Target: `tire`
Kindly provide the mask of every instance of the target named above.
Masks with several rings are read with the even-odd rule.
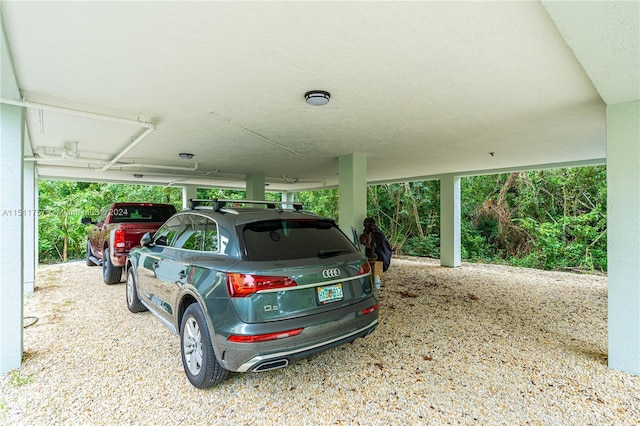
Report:
[[[115,284],[121,282],[122,272],[122,267],[118,267],[113,265],[110,258],[109,250],[105,248],[103,252],[104,259],[103,260],[103,281],[107,284]]]
[[[142,303],[139,298],[137,290],[137,285],[134,272],[130,266],[127,270],[126,289],[126,293],[127,307],[131,312],[136,313],[147,311],[147,309]]]
[[[181,322],[180,333],[181,351],[183,366],[188,379],[195,388],[204,389],[216,385],[225,380],[228,375],[229,371],[223,368],[217,361],[213,348],[211,339],[203,311],[198,303],[193,303],[186,310]]]
[[[91,246],[89,241],[87,241],[86,254],[86,265],[89,266],[97,266],[97,264],[90,259],[92,253],[91,250]]]

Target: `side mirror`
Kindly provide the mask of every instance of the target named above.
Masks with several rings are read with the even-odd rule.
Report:
[[[151,246],[152,240],[152,235],[148,232],[141,237],[140,244],[145,247],[147,247]]]
[[[95,222],[92,222],[91,218],[82,218],[81,221],[82,224],[87,225],[95,224]]]

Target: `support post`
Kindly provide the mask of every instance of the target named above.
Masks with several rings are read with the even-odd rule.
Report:
[[[282,205],[284,206],[282,207],[287,207],[292,208],[292,207],[294,200],[294,193],[285,191],[281,193],[281,201],[287,204]]]
[[[248,175],[246,179],[246,199],[250,200],[259,201],[265,201],[265,179],[264,175]]]
[[[37,239],[38,220],[37,199],[37,186],[35,164],[34,162],[29,161],[24,163],[24,186],[23,190],[24,204],[23,214],[24,226],[24,294],[33,294],[35,285],[35,273],[37,265],[37,254],[38,250]]]
[[[187,185],[182,187],[182,199],[183,209],[188,209],[189,207],[189,200],[193,199],[197,199],[197,187],[193,185]]]
[[[609,367],[634,374],[640,375],[640,139],[640,101],[607,106],[606,112],[607,132],[607,216],[608,260],[608,327]]]
[[[352,240],[354,231],[358,234],[362,232],[363,225],[362,225],[367,213],[367,159],[365,154],[351,154],[339,157],[339,225],[342,231]],[[356,245],[358,241],[353,241]]]
[[[22,214],[24,210],[23,197],[23,168],[24,108],[1,104],[0,109],[1,122],[0,127],[0,188],[0,241],[0,374],[19,368],[21,365],[23,350],[23,291],[24,273],[23,248],[24,230],[23,226],[24,218]]]
[[[460,223],[461,219],[460,196],[460,177],[453,175],[443,175],[440,180],[440,248],[441,266],[454,267],[460,266],[461,262],[461,228]]]

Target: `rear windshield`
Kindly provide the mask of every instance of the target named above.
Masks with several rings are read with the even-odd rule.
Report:
[[[338,228],[332,221],[324,220],[270,220],[246,224],[242,229],[247,259],[251,261],[265,261],[310,258],[325,258],[347,253],[357,252],[355,247]]]
[[[173,208],[161,206],[128,206],[124,205],[113,209],[112,214],[112,223],[135,222],[164,222],[176,212]]]

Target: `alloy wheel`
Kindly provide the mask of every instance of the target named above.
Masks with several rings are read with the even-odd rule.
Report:
[[[133,274],[129,273],[128,275],[127,273],[126,293],[127,301],[130,307],[133,303],[133,295],[134,287],[133,283],[134,277],[133,279]]]
[[[199,325],[194,317],[189,317],[186,322],[183,333],[184,356],[189,370],[192,375],[198,375],[202,367],[203,356],[202,343],[202,337]]]

